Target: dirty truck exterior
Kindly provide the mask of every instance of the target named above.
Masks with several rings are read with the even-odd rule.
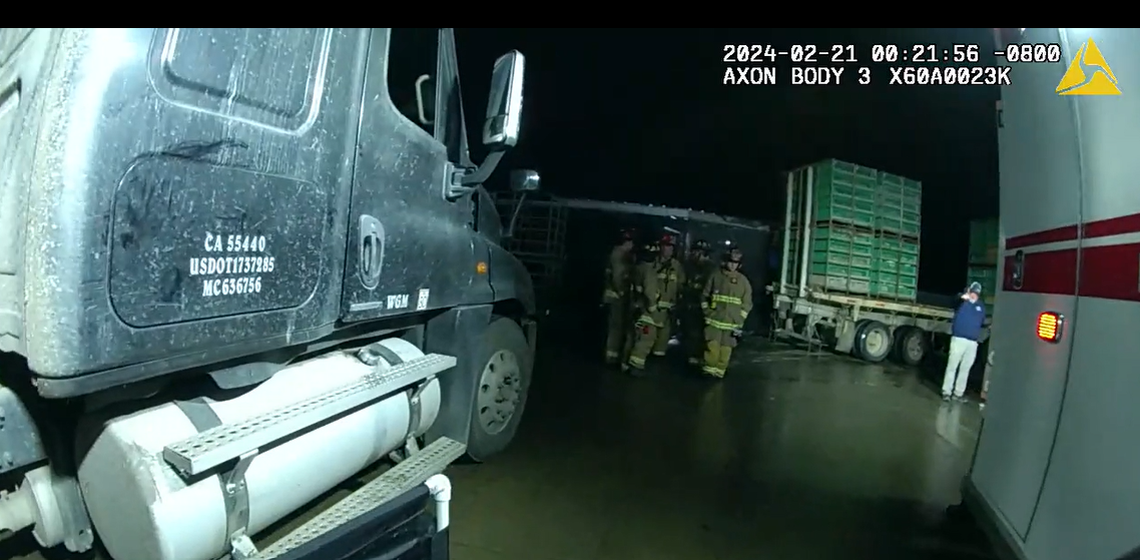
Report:
[[[349,558],[356,549],[446,550],[447,479],[433,476],[464,452],[479,461],[503,449],[513,437],[525,405],[535,341],[533,289],[524,267],[500,247],[500,220],[482,184],[518,137],[524,60],[515,50],[495,62],[483,137],[491,155],[478,166],[468,156],[452,30],[433,30],[415,54],[427,59],[421,78],[390,84],[390,75],[412,49],[389,29],[6,29],[0,30],[0,351],[0,532],[31,530],[41,545],[85,552],[97,535],[115,560],[209,560],[229,554],[236,558]],[[383,457],[397,463],[385,474],[276,543],[258,550],[250,537]],[[529,174],[520,191],[538,188]],[[436,500],[432,521],[422,505]]]
[[[995,305],[992,340],[994,369],[973,466],[965,481],[964,496],[1016,558],[1028,560],[1108,560],[1135,557],[1140,540],[1140,485],[1135,484],[1140,458],[1135,427],[1140,423],[1137,328],[1140,323],[1140,298],[1137,291],[1137,244],[1140,227],[1140,192],[1129,178],[1134,171],[1137,139],[1129,117],[1140,111],[1140,100],[1126,82],[1140,75],[1140,31],[1133,29],[1051,29],[999,30],[1009,44],[1060,45],[1058,62],[1012,64],[1011,85],[1003,86],[999,111],[1000,189],[999,305]],[[1056,88],[1072,67],[1092,84],[1112,87],[1119,76],[1122,95],[1058,95]]]

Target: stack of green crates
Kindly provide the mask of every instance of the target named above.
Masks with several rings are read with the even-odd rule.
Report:
[[[876,253],[873,260],[874,264],[873,291],[876,296],[912,301],[917,297],[917,281],[920,246],[919,241],[896,235],[885,235],[880,232],[876,238]]]
[[[874,226],[875,218],[875,194],[877,186],[877,172],[872,169],[834,160],[829,160],[813,165],[815,177],[813,182],[814,214],[815,222],[832,222],[870,228]]]
[[[873,234],[842,225],[819,225],[812,233],[809,275],[810,283],[814,286],[832,290],[863,294],[871,293],[872,268],[875,250],[875,240]]]
[[[921,182],[838,160],[826,160],[812,165],[813,213],[809,284],[829,290],[911,301],[916,299],[921,206]],[[803,185],[805,168],[795,172]]]
[[[974,220],[970,225],[969,252],[967,267],[967,285],[972,282],[978,282],[982,288],[982,299],[989,306],[993,305],[998,287],[997,268],[999,239],[1000,235],[997,219]]]
[[[875,226],[876,230],[918,238],[920,233],[921,217],[921,182],[883,172],[878,172],[878,188],[876,193]]]

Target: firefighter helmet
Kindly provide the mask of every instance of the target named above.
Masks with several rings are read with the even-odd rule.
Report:
[[[731,262],[739,264],[742,262],[743,253],[739,247],[735,245],[730,245],[725,252],[723,256],[725,262],[727,263]]]
[[[657,243],[647,243],[642,246],[638,252],[638,257],[644,261],[651,261],[656,258],[659,249]]]

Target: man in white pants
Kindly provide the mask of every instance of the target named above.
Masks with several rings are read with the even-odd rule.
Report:
[[[969,375],[975,360],[978,344],[986,315],[984,304],[980,301],[981,285],[974,281],[961,296],[962,301],[957,309],[953,318],[949,357],[944,375],[941,391],[944,400],[949,400],[952,396],[956,399],[963,399]]]

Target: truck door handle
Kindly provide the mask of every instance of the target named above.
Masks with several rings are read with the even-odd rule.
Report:
[[[1019,291],[1022,288],[1025,274],[1025,265],[1024,267],[1025,256],[1024,251],[1018,250],[1015,254],[1013,259],[1012,268],[1010,279],[1012,288]]]
[[[384,248],[385,238],[382,223],[377,219],[369,215],[361,215],[359,227],[359,238],[358,267],[360,280],[365,288],[371,290],[378,286],[384,257]]]

